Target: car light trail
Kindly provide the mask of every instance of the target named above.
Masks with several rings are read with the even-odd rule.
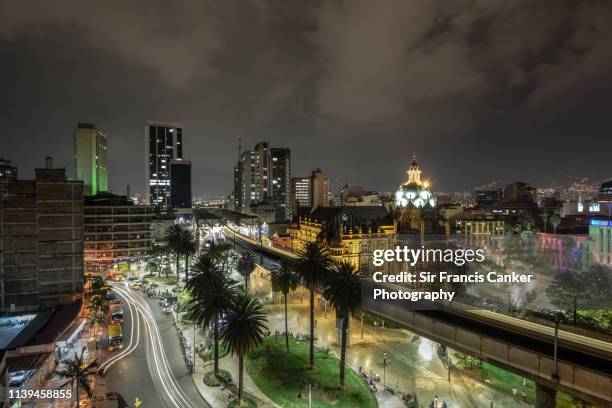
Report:
[[[155,318],[147,303],[125,289],[117,287],[114,288],[135,307],[136,314],[141,314],[147,330],[150,347],[147,347],[147,357],[151,358],[149,367],[151,374],[157,376],[160,384],[163,388],[166,394],[160,393],[161,396],[169,401],[173,407],[180,408],[188,408],[197,406],[185,396],[185,394],[172,372],[165,354],[163,342],[160,334],[160,330]]]
[[[119,353],[105,361],[100,365],[98,370],[105,374],[107,369],[113,365],[113,364],[132,353],[138,346],[140,338],[140,315],[136,311],[136,307],[133,301],[127,299],[123,293],[118,291],[116,286],[114,289],[118,292],[122,294],[127,304],[130,311],[131,320],[132,320],[130,332],[130,340],[128,346]],[[136,339],[134,342],[134,337],[135,325],[136,327]]]

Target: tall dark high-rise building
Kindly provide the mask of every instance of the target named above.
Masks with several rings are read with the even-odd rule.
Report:
[[[170,193],[171,201],[170,203],[172,208],[192,208],[191,176],[191,161],[175,160],[170,163]]]
[[[258,214],[258,207],[266,208],[266,213],[271,205],[275,207],[275,221],[284,221],[289,219],[291,214],[291,159],[290,148],[270,148],[267,142],[260,142],[251,150],[241,152],[239,160],[234,168],[234,204],[237,210],[254,214]]]
[[[278,220],[289,220],[291,217],[291,151],[287,148],[270,148],[270,161],[271,173],[269,189],[269,194],[272,199],[278,203],[276,218]]]
[[[169,123],[148,121],[145,130],[145,203],[149,205],[155,205],[163,208],[167,208],[171,206],[171,186],[170,163],[173,161],[178,161],[182,160],[184,151],[183,146],[183,125],[176,123]]]

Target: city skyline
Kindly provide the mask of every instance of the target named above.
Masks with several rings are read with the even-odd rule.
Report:
[[[34,10],[16,3],[5,6],[0,34],[0,49],[4,62],[0,74],[9,80],[0,101],[7,111],[3,118],[3,156],[21,168],[27,178],[47,155],[71,171],[71,132],[77,122],[92,121],[108,136],[110,189],[119,193],[130,187],[143,193],[142,125],[148,120],[179,121],[186,127],[194,177],[193,196],[214,197],[230,193],[238,135],[246,146],[265,141],[300,152],[292,173],[305,174],[320,166],[332,180],[362,185],[366,188],[393,191],[402,180],[413,152],[427,169],[437,191],[465,190],[511,174],[525,174],[524,180],[536,184],[557,174],[611,176],[605,152],[612,146],[609,115],[612,54],[605,40],[611,30],[605,23],[612,14],[609,4],[552,2],[526,6],[519,3],[462,3],[427,5],[356,2],[340,6],[329,3],[300,3],[278,8],[272,3],[247,3],[239,7],[217,3],[183,2],[168,10],[165,5],[150,6],[144,19],[140,7],[119,3],[100,6],[96,14],[116,24],[112,34],[86,17],[91,11],[87,6],[67,1],[50,7],[44,3]],[[175,16],[160,33],[155,31],[168,12]]]

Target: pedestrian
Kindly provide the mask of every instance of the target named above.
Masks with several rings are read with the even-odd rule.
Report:
[[[434,408],[438,408],[438,406],[439,400],[437,395],[435,396],[434,397]]]

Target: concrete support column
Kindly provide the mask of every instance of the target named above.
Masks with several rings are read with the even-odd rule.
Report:
[[[535,408],[556,408],[556,390],[550,388],[540,384],[536,384],[536,395]]]

